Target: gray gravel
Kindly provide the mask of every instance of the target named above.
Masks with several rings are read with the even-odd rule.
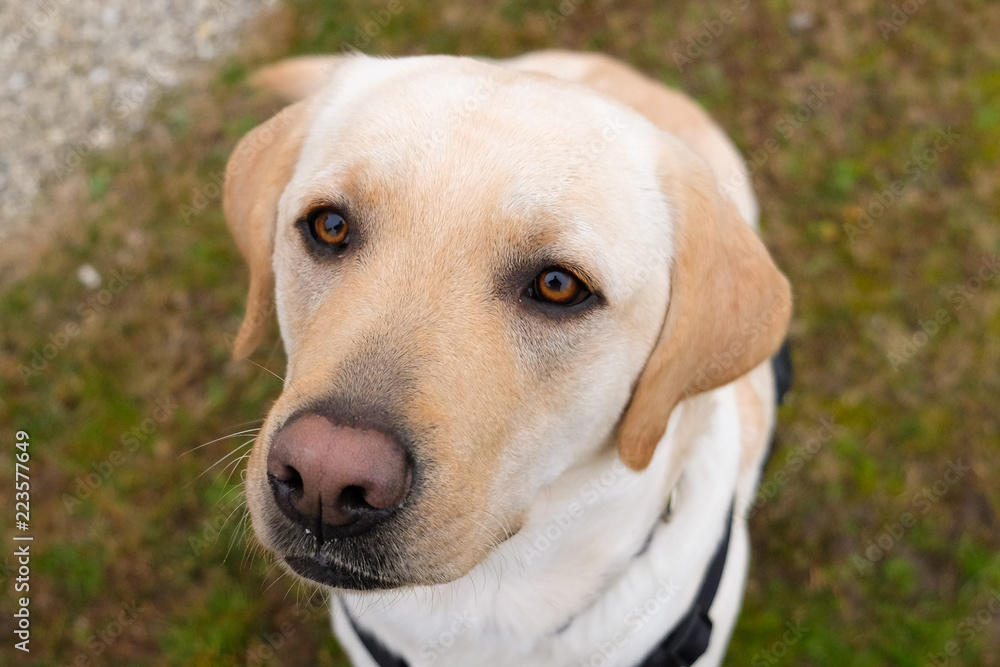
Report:
[[[163,88],[177,85],[199,67],[236,47],[242,23],[276,0],[0,0],[0,239],[40,200],[40,184],[58,181],[74,169],[81,155],[117,144],[141,126],[146,112]]]

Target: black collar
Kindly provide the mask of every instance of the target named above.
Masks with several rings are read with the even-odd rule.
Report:
[[[720,584],[729,548],[733,519],[733,505],[729,511],[724,534],[709,564],[697,594],[689,609],[669,634],[637,667],[689,667],[707,651],[713,626],[709,613]],[[408,667],[408,662],[393,653],[374,636],[358,626],[344,607],[344,612],[360,640],[379,667]]]

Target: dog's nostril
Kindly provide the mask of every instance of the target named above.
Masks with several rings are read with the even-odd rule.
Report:
[[[344,488],[337,500],[338,505],[347,511],[355,511],[360,510],[373,509],[371,505],[365,500],[366,491],[360,486],[352,485]]]
[[[295,505],[295,501],[300,500],[303,494],[303,485],[301,477],[295,470],[291,469],[292,474],[276,475],[268,472],[267,478],[277,505],[282,513],[294,521],[302,523],[304,519]]]
[[[273,476],[281,483],[294,490],[302,491],[304,485],[301,474],[293,466],[286,466],[277,474]]]

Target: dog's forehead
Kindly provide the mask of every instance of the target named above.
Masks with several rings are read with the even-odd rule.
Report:
[[[438,240],[447,244],[454,236],[498,235],[535,242],[544,239],[557,252],[584,259],[612,282],[626,268],[633,271],[636,261],[654,271],[670,246],[668,215],[656,174],[656,130],[642,117],[579,86],[541,75],[517,72],[463,58],[425,57],[393,60],[359,58],[343,69],[316,99],[313,117],[286,203],[293,210],[318,200],[389,193],[394,206],[407,206],[419,217],[421,213],[441,216],[435,228]]]

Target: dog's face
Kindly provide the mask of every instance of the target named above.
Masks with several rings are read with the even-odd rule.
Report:
[[[777,347],[787,321],[788,287],[751,231],[719,194],[704,164],[641,117],[577,86],[463,59],[432,57],[401,60],[344,59],[324,87],[248,135],[231,160],[226,190],[227,219],[252,269],[251,297],[236,353],[252,350],[273,288],[288,364],[284,391],[269,414],[249,460],[247,498],[258,538],[299,574],[328,585],[368,589],[443,583],[464,575],[521,525],[540,489],[564,470],[617,443],[623,458],[636,470],[646,466],[672,407],[684,397],[730,381],[767,357]],[[753,343],[745,330],[771,309]],[[705,366],[720,350],[730,355],[706,376]]]

